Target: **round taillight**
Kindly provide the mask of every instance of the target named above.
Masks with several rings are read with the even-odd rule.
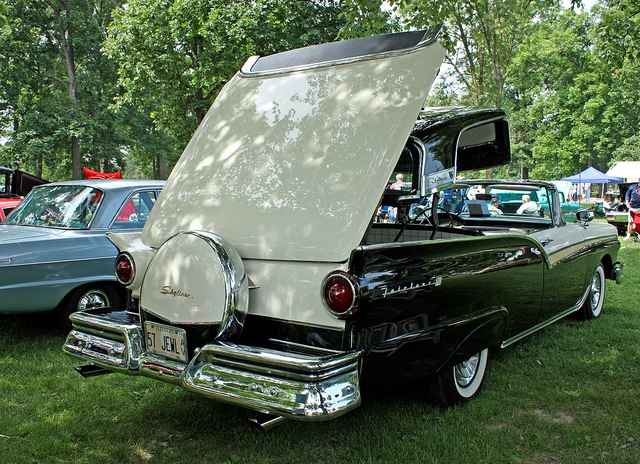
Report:
[[[332,314],[339,318],[347,318],[356,312],[360,297],[359,286],[353,277],[348,273],[341,271],[337,271],[328,275],[323,282],[323,298],[326,306]]]
[[[126,286],[132,283],[135,277],[135,268],[134,263],[132,258],[129,254],[125,253],[121,253],[116,259],[116,263],[115,272],[117,280],[122,284]]]

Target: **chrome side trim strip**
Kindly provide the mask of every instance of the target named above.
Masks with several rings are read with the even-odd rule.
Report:
[[[89,262],[103,260],[108,260],[115,259],[116,256],[101,256],[96,257],[77,259],[73,259],[41,262],[25,263],[12,264],[15,262],[15,258],[13,257],[8,258],[0,262],[0,267],[6,264],[10,264],[12,268],[28,266],[60,265],[66,263]]]
[[[541,329],[546,327],[568,315],[577,310],[583,305],[587,298],[591,289],[590,284],[589,286],[580,300],[577,304],[547,320],[542,322],[531,328],[505,341],[503,341],[500,347],[504,348]]]

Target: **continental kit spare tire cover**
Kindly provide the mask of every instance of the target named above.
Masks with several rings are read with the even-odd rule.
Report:
[[[168,239],[158,250],[148,266],[141,289],[140,304],[143,310],[173,324],[196,325],[220,324],[217,339],[227,339],[238,333],[242,328],[248,305],[248,281],[246,277],[243,263],[235,248],[224,239],[211,233],[196,231],[185,231],[177,234]]]

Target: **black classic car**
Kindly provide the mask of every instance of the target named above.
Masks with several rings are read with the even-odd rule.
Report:
[[[0,167],[0,221],[5,219],[6,217],[21,200],[36,186],[48,183],[48,181],[36,176],[20,170],[15,170],[5,167]]]
[[[324,420],[339,416],[360,405],[363,385],[389,385],[419,379],[433,402],[444,407],[467,401],[479,392],[485,373],[490,349],[505,347],[571,313],[587,319],[597,318],[602,311],[607,278],[621,282],[622,266],[616,261],[619,244],[614,227],[589,221],[589,212],[578,212],[576,223],[565,223],[555,186],[547,182],[474,181],[475,199],[466,199],[458,212],[444,201],[443,190],[472,187],[456,181],[459,172],[484,169],[510,162],[508,126],[502,110],[421,109],[444,55],[436,40],[440,27],[427,30],[345,41],[249,59],[216,99],[173,171],[141,234],[110,234],[110,238],[121,250],[115,272],[139,303],[134,311],[118,312],[103,308],[75,313],[63,351],[85,363],[76,369],[85,376],[114,372],[146,376],[178,385],[193,392],[271,415],[263,424],[272,425],[283,419]],[[524,205],[528,191],[547,206],[526,213],[519,208],[492,215],[493,209],[521,194]],[[379,208],[393,208],[395,222],[380,221]]]

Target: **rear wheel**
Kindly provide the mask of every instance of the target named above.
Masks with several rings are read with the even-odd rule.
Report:
[[[599,317],[602,311],[605,295],[605,277],[604,266],[600,262],[595,270],[587,298],[578,312],[579,318],[586,320],[595,319]]]
[[[59,322],[62,328],[67,329],[71,328],[69,317],[72,313],[88,309],[110,307],[114,310],[121,310],[121,299],[117,291],[111,285],[105,285],[93,284],[76,289],[69,297],[59,313]]]
[[[427,396],[430,402],[440,407],[444,408],[464,403],[477,396],[481,388],[485,375],[488,359],[489,350],[485,349],[466,360],[452,367],[447,368],[427,378],[425,387]]]

